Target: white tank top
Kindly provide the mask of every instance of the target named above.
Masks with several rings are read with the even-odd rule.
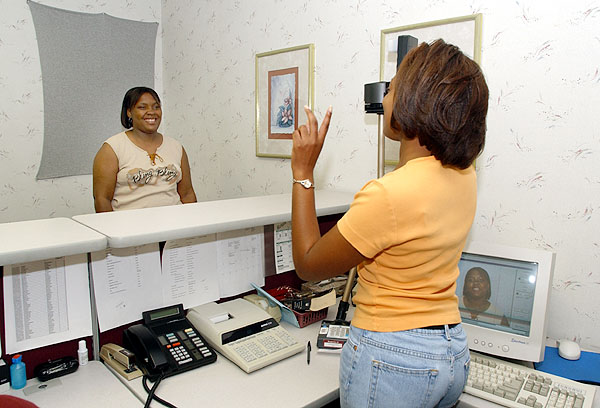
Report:
[[[181,178],[181,161],[183,149],[181,144],[175,140],[163,135],[163,141],[156,151],[156,156],[153,163],[147,152],[133,143],[128,137],[124,131],[104,141],[114,150],[118,160],[118,171],[112,206],[115,211],[122,210],[181,204],[180,196],[177,191],[177,185]]]

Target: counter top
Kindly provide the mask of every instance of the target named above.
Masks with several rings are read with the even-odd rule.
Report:
[[[90,229],[68,218],[53,218],[0,224],[0,234],[3,242],[0,248],[0,265],[7,265],[91,252],[107,248],[107,239],[104,235]]]
[[[291,193],[286,194],[230,199],[172,206],[148,208],[143,209],[73,216],[74,220],[107,236],[109,248],[121,248],[174,239],[188,238],[203,235],[283,222],[291,220]],[[355,193],[317,190],[315,196],[317,215],[322,216],[347,212]]]

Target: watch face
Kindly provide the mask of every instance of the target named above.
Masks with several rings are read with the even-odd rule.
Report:
[[[301,184],[304,188],[308,189],[312,187],[313,187],[313,183],[309,180],[308,179],[300,180],[294,180],[296,179],[292,180],[296,183],[297,183]]]

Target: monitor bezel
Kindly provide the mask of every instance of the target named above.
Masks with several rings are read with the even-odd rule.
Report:
[[[555,253],[537,249],[523,248],[478,242],[468,242],[463,251],[465,253],[496,258],[537,263],[538,267],[529,336],[519,335],[474,325],[466,322],[462,323],[467,334],[469,349],[509,359],[532,362],[543,362],[546,343],[547,311],[552,283],[555,260]]]

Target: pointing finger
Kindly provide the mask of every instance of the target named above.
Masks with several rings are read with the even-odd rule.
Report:
[[[332,106],[329,106],[324,117],[318,132],[319,140],[323,140],[327,134],[330,123],[332,114]]]
[[[304,109],[305,111],[307,116],[308,122],[307,124],[309,128],[310,134],[316,136],[318,133],[318,123],[316,118],[314,114],[310,108],[306,105],[305,104]]]

